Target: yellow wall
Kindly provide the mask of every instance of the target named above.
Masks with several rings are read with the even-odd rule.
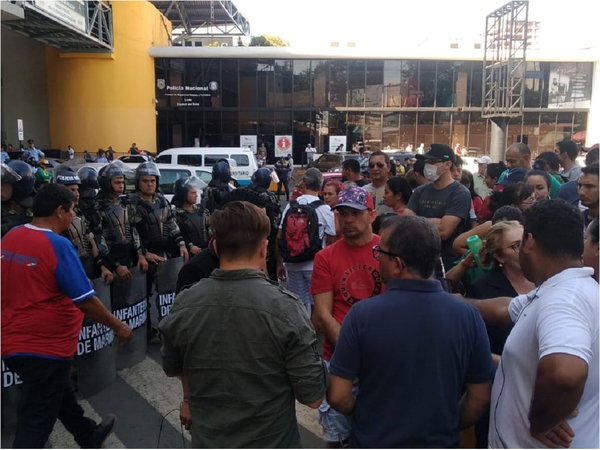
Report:
[[[171,25],[154,6],[145,1],[112,1],[114,48],[112,54],[77,54],[61,53],[53,47],[48,47],[46,57],[47,61],[50,135],[51,147],[65,149],[70,143],[80,155],[85,148],[93,154],[100,148],[106,149],[110,145],[120,154],[127,152],[132,142],[136,142],[139,149],[156,152],[155,76],[154,61],[148,54],[150,46],[167,46]]]

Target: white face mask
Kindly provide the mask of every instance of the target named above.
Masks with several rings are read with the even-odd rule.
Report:
[[[438,167],[434,164],[430,164],[426,163],[424,167],[424,176],[428,181],[433,183],[433,182],[437,181],[440,177],[440,176],[437,172]]]

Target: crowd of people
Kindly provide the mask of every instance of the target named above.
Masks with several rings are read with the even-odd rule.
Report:
[[[54,281],[56,260],[30,276],[23,261],[41,260],[48,244],[63,255],[57,259],[80,277],[101,278],[108,284],[129,279],[133,266],[147,274],[149,292],[159,264],[180,256],[185,263],[178,275],[176,301],[156,329],[147,321],[148,343],[160,343],[165,373],[182,378],[181,422],[191,433],[194,447],[300,447],[294,401],[316,408],[327,447],[458,447],[461,431],[474,425],[477,447],[598,447],[598,249],[599,179],[598,145],[587,152],[585,167],[578,167],[575,142],[561,141],[555,151],[533,156],[525,143],[511,144],[500,162],[481,156],[476,174],[463,170],[461,158],[448,145],[436,144],[418,154],[401,175],[393,175],[393,163],[384,151],[370,153],[365,175],[358,160],[344,160],[341,182],[324,180],[321,172],[311,167],[304,172],[294,194],[287,192],[292,163],[287,157],[274,170],[260,166],[248,188],[234,188],[227,160],[216,162],[208,185],[193,177],[176,180],[170,204],[158,189],[160,172],[154,162],[141,163],[134,172],[116,160],[100,169],[58,167],[52,183],[36,184],[30,165],[16,160],[2,165],[2,298],[3,358],[23,379],[29,394],[22,400],[15,444],[42,445],[61,412],[43,402],[44,430],[31,434],[31,407],[42,388],[59,395],[68,390],[68,375],[50,373],[42,343],[29,341],[23,335],[37,318],[38,309],[49,308],[45,316],[65,307],[52,296],[58,292],[72,311],[70,334],[61,338],[73,344],[73,328],[95,291],[70,287],[60,277],[42,292],[31,292],[24,301],[10,280],[43,276]],[[93,432],[95,443],[109,431],[110,422],[92,426],[88,421],[68,429],[84,443]],[[112,327],[125,342],[129,334],[109,312],[90,316]],[[283,208],[277,195],[268,190],[276,172],[289,202]],[[53,335],[65,324],[51,322],[43,331]],[[43,376],[62,381],[55,387],[40,385]],[[37,366],[41,375],[30,383],[29,373]],[[133,192],[125,192],[128,179],[134,179]],[[24,246],[22,235],[39,246]],[[68,348],[58,358],[69,361]]]

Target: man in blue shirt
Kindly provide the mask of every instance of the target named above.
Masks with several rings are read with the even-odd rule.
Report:
[[[472,425],[486,409],[489,403],[493,367],[488,339],[483,321],[475,309],[443,291],[439,281],[431,278],[440,253],[440,238],[435,226],[424,217],[398,216],[387,219],[382,225],[380,245],[373,247],[373,256],[379,260],[381,276],[386,284],[385,293],[354,305],[344,321],[330,366],[331,380],[327,399],[340,412],[353,415],[352,446],[378,448],[423,447],[442,448],[457,447],[459,443],[459,430]],[[360,385],[358,396],[352,397],[352,387],[358,378]]]

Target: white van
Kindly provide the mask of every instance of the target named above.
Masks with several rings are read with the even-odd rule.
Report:
[[[251,177],[258,168],[255,156],[251,149],[239,147],[183,147],[181,148],[173,148],[165,150],[159,153],[155,160],[156,163],[167,164],[179,164],[198,167],[198,168],[212,172],[212,168],[220,159],[227,159],[235,161],[235,165],[231,164],[231,174],[238,182],[241,187],[249,186],[251,181]]]

